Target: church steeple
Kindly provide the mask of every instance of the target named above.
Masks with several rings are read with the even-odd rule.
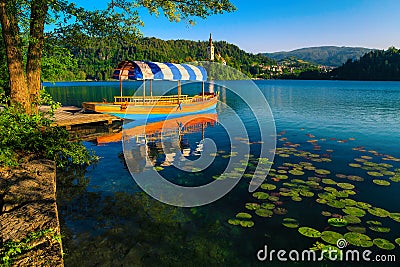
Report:
[[[210,61],[214,61],[215,57],[215,51],[212,38],[212,34],[210,32],[209,46],[208,44],[207,51],[208,58]]]

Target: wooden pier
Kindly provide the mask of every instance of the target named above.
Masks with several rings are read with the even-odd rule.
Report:
[[[71,126],[79,126],[86,125],[94,123],[102,123],[111,124],[116,121],[123,121],[123,119],[113,116],[105,114],[97,113],[92,113],[82,112],[82,109],[74,106],[63,106],[56,110],[54,115],[55,119],[54,126],[59,126],[66,127],[67,130],[71,130]],[[41,107],[42,111],[49,107]]]

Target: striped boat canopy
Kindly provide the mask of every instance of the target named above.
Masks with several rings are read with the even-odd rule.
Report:
[[[123,80],[131,79],[132,80],[173,80],[171,81],[179,80],[202,81],[207,81],[207,73],[204,67],[186,64],[164,63],[155,62],[135,61],[122,61],[115,70],[113,76],[114,79]]]

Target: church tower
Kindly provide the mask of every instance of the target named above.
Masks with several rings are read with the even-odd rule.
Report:
[[[210,32],[209,46],[208,44],[207,51],[208,58],[210,61],[214,61],[215,57],[215,51],[214,46],[212,40],[212,35]]]

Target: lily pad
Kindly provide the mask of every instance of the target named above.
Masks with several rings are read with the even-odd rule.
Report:
[[[361,217],[365,216],[366,212],[363,210],[359,208],[355,207],[347,207],[341,210],[347,214],[352,215],[357,217]]]
[[[269,196],[268,200],[274,202],[279,201],[279,197],[277,196]]]
[[[240,225],[240,223],[241,221],[237,219],[229,219],[228,222],[229,224],[233,225],[237,226],[235,225]]]
[[[373,246],[373,242],[370,237],[364,234],[355,232],[349,232],[345,234],[344,235],[344,239],[345,237],[346,241],[355,246],[362,247],[369,247]]]
[[[357,203],[358,202],[352,199],[346,198],[348,199],[341,199],[340,201],[346,204],[346,206],[355,206]]]
[[[382,173],[374,171],[370,171],[366,173],[369,175],[375,177],[380,177],[384,176]]]
[[[273,209],[273,213],[279,215],[284,215],[288,213],[288,210],[285,208],[279,207],[277,207]]]
[[[361,182],[364,181],[364,178],[363,178],[359,176],[354,175],[350,175],[346,177],[348,178],[346,179],[353,181],[357,181]]]
[[[369,228],[373,231],[381,233],[386,233],[390,232],[391,229],[387,227],[375,226],[370,226]]]
[[[332,231],[325,231],[321,233],[321,239],[326,242],[330,244],[336,245],[338,240],[341,239],[343,239],[343,235],[339,233]]]
[[[261,208],[266,209],[274,209],[275,208],[275,204],[269,203],[263,203],[262,205],[261,203]]]
[[[342,218],[344,219],[350,224],[356,224],[361,223],[361,219],[359,217],[352,215],[346,215]]]
[[[344,208],[345,206],[345,204],[344,203],[339,201],[340,200],[328,200],[327,205],[334,208]]]
[[[244,212],[241,212],[237,214],[236,217],[236,218],[241,219],[250,219],[253,217],[249,214]]]
[[[395,241],[400,247],[400,238],[396,238]]]
[[[368,212],[373,215],[379,217],[388,217],[390,214],[391,213],[381,208],[372,207],[368,209]]]
[[[383,224],[381,222],[377,221],[367,221],[366,223],[370,225],[376,226],[380,226]]]
[[[251,210],[255,210],[259,208],[260,208],[260,204],[256,203],[246,203],[245,206],[246,209]]]
[[[345,219],[337,218],[330,218],[329,220],[328,218],[328,223],[333,226],[338,227],[343,227],[347,225],[348,223]]]
[[[314,193],[310,191],[308,191],[302,190],[301,192],[300,190],[300,195],[306,197],[313,197],[314,195]]]
[[[292,199],[294,201],[298,202],[302,201],[302,198],[297,196],[293,196]]]
[[[327,175],[331,173],[329,170],[320,169],[316,169],[315,172],[316,173],[322,175]]]
[[[313,238],[317,238],[321,237],[321,232],[318,231],[318,230],[308,227],[300,227],[298,230],[299,233],[305,236]]]
[[[299,170],[290,170],[289,173],[293,175],[298,176],[304,175],[304,172]]]
[[[327,200],[322,198],[318,198],[317,200],[316,198],[316,202],[320,204],[326,204],[328,201]]]
[[[389,241],[385,239],[381,238],[377,238],[373,240],[373,244],[374,244],[378,247],[385,250],[393,250],[395,247],[395,245]]]
[[[164,168],[160,166],[155,166],[153,169],[158,172],[159,171],[165,170],[164,169]]]
[[[346,227],[349,231],[363,234],[366,233],[366,228],[362,226],[348,226]]]
[[[260,208],[259,210],[258,208],[255,212],[258,216],[263,217],[272,217],[273,213],[273,211],[272,210]]]
[[[343,189],[348,189],[350,190],[355,188],[355,186],[349,183],[337,183],[337,186]]]
[[[265,190],[274,190],[276,189],[276,185],[270,184],[262,184],[260,187]]]
[[[326,178],[324,179],[322,179],[322,183],[330,185],[336,185],[337,184],[334,180]]]
[[[249,228],[254,226],[254,222],[252,221],[240,221],[240,224],[242,227]]]
[[[323,216],[330,217],[332,216],[332,213],[327,211],[322,211],[321,213]]]
[[[400,213],[390,213],[389,217],[395,221],[398,222],[400,222]]]
[[[356,206],[359,208],[363,209],[367,209],[371,207],[372,207],[372,205],[368,203],[362,202],[357,202]]]
[[[373,182],[374,183],[378,185],[385,186],[390,186],[391,183],[388,181],[384,180],[374,179]]]
[[[284,218],[282,224],[283,225],[286,227],[291,228],[297,228],[299,227],[299,223],[296,219],[292,218]]]
[[[253,197],[254,197],[258,199],[263,200],[268,199],[269,195],[268,193],[262,192],[255,192],[254,194],[253,192]]]

